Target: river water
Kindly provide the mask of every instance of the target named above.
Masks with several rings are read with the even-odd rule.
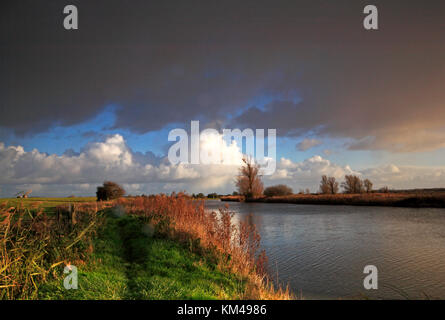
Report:
[[[336,206],[252,203],[241,203],[229,202],[229,208],[236,213],[236,219],[242,219],[251,212],[253,221],[260,232],[262,246],[268,257],[268,268],[272,278],[285,285],[289,285],[293,293],[306,299],[352,299],[356,298],[387,299],[445,298],[445,209]],[[363,272],[366,265],[375,265],[378,271],[378,289],[365,290],[363,281],[366,276]],[[213,201],[205,201],[208,209],[217,209],[227,202]]]

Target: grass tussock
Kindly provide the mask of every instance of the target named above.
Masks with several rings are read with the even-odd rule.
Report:
[[[168,196],[162,195],[121,199],[117,202],[124,208],[127,214],[143,218],[146,223],[154,228],[155,233],[183,244],[192,252],[210,259],[222,271],[237,274],[245,280],[246,286],[244,291],[239,298],[244,299],[288,299],[293,298],[288,290],[276,289],[268,279],[265,269],[267,259],[264,251],[259,251],[260,237],[255,226],[248,217],[237,225],[234,221],[233,214],[227,207],[221,209],[217,212],[210,212],[205,209],[203,201],[192,201],[186,196],[182,194]]]
[[[80,265],[84,264],[92,250],[92,242],[98,225],[102,223],[102,216],[97,214],[101,207],[94,203],[92,204],[79,204],[73,211],[71,215],[59,207],[60,216],[50,215],[36,205],[30,205],[25,208],[19,206],[13,207],[0,206],[0,299],[37,299],[39,284],[57,276],[56,267],[60,265],[66,265],[70,264]]]

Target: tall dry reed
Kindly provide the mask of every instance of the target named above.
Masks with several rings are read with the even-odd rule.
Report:
[[[252,299],[287,299],[292,298],[288,290],[275,289],[268,279],[265,269],[267,259],[264,251],[260,251],[260,236],[249,216],[238,224],[234,222],[234,213],[229,211],[227,206],[220,209],[216,212],[211,212],[205,209],[204,201],[191,200],[187,195],[180,193],[179,194],[146,196],[122,199],[118,200],[119,204],[124,207],[127,214],[142,217],[155,228],[158,234],[164,235],[179,241],[189,246],[190,250],[201,253],[205,253],[207,257],[213,257],[219,268],[233,272],[246,279],[247,285],[243,298]]]
[[[101,209],[101,204],[83,204],[71,209],[70,215],[63,207],[58,208],[59,216],[50,216],[41,209],[32,206],[28,208],[20,208],[0,206],[0,299],[32,299],[37,297],[39,284],[47,280],[47,278],[56,276],[56,267],[62,264],[66,265],[70,263],[81,264],[87,257],[93,248],[92,239],[101,220],[101,216],[96,213]]]

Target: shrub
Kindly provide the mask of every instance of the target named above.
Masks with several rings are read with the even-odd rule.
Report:
[[[110,181],[105,181],[103,185],[104,186],[101,186],[97,187],[97,193],[96,191],[97,199],[98,201],[105,200],[105,201],[110,200],[116,199],[121,197],[125,194],[125,190],[118,184],[114,182]]]
[[[267,197],[278,196],[284,196],[293,194],[293,190],[289,187],[285,185],[281,184],[279,185],[271,186],[266,188],[264,191],[264,195],[269,196]]]

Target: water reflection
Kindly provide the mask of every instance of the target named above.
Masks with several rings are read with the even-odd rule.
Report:
[[[332,206],[246,203],[230,203],[230,209],[235,211],[238,221],[252,212],[251,223],[255,223],[261,235],[262,247],[266,252],[269,259],[269,270],[272,276],[278,274],[279,280],[289,285],[295,293],[302,293],[305,298],[347,298],[364,296],[372,298],[402,298],[406,296],[417,298],[427,296],[431,298],[438,297],[445,299],[445,209],[423,209],[401,208]],[[379,290],[370,290],[363,289],[363,267],[369,264],[376,265],[379,271]],[[216,209],[224,203],[216,201],[207,201],[206,206],[210,209]]]

